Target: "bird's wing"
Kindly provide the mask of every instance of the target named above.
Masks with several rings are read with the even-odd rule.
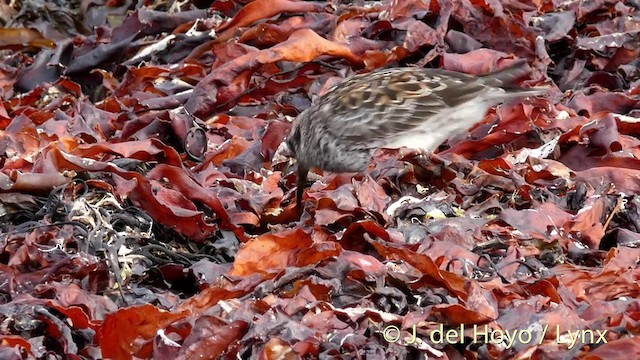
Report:
[[[411,132],[435,115],[475,98],[484,96],[496,90],[485,85],[474,76],[433,69],[403,68],[405,69],[389,69],[356,76],[338,85],[318,100],[317,110],[331,113],[331,119],[335,125],[325,129],[338,139],[360,144],[364,147],[373,148],[379,147],[389,137]]]

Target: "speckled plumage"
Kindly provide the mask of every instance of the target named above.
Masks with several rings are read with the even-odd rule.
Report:
[[[298,162],[298,181],[297,202],[301,204],[302,193],[308,170],[314,167],[333,172],[360,172],[366,170],[375,150],[382,147],[395,148],[404,146],[432,151],[448,138],[466,130],[485,116],[488,108],[513,98],[543,94],[547,89],[535,88],[524,89],[514,85],[513,80],[525,74],[528,69],[525,61],[519,61],[505,69],[479,77],[471,75],[437,69],[407,68],[384,69],[352,77],[338,84],[321,96],[307,109],[298,116],[286,141],[288,147]]]

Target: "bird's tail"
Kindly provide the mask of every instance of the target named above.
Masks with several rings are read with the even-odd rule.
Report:
[[[506,67],[480,76],[480,80],[487,85],[490,86],[502,88],[511,94],[524,97],[542,95],[548,93],[549,89],[545,87],[540,87],[524,88],[517,85],[517,81],[529,74],[531,70],[526,60],[525,59],[521,59]]]

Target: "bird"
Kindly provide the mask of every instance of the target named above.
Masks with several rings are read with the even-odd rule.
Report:
[[[351,77],[337,84],[313,101],[311,105],[296,117],[289,133],[284,142],[286,151],[297,161],[296,198],[297,209],[301,209],[305,185],[309,171],[313,168],[333,172],[365,172],[376,149],[408,147],[432,152],[447,139],[465,131],[484,118],[491,107],[523,97],[543,95],[549,90],[545,87],[523,88],[514,82],[529,72],[527,61],[520,59],[501,69],[479,76],[440,69],[405,67],[381,69]]]

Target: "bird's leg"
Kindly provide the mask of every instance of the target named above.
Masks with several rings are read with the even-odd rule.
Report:
[[[299,210],[302,210],[302,201],[308,173],[309,169],[302,166],[298,165],[297,173],[296,188],[296,205]]]

